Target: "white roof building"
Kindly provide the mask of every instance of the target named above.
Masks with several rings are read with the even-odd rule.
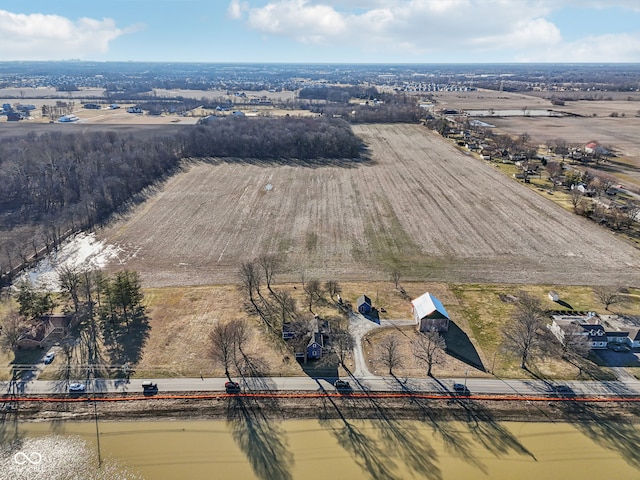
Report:
[[[418,327],[421,332],[434,331],[448,331],[450,317],[440,300],[427,291],[426,293],[411,301],[413,310],[414,318]]]

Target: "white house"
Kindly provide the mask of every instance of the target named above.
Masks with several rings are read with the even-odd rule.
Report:
[[[442,303],[433,295],[428,292],[411,301],[412,305],[413,313],[416,324],[421,332],[437,331],[442,332],[448,330],[450,318]]]

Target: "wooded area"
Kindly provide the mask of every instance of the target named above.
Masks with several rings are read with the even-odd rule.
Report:
[[[102,224],[114,213],[122,211],[134,202],[143,199],[145,191],[178,170],[182,157],[228,157],[259,160],[323,159],[358,158],[363,150],[362,141],[353,134],[348,124],[342,120],[300,119],[260,119],[226,118],[209,125],[201,125],[182,133],[148,136],[110,131],[57,132],[37,133],[5,139],[0,145],[0,232],[0,283],[6,283],[21,266],[56,248],[67,232],[72,232]]]

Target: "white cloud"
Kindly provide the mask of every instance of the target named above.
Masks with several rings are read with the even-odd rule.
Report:
[[[510,61],[525,58],[535,58],[539,61],[565,61],[559,55],[565,55],[568,62],[573,56],[570,48],[598,43],[618,44],[620,35],[598,37],[598,41],[586,39],[581,43],[564,44],[561,31],[547,18],[554,10],[563,6],[582,6],[587,3],[593,8],[617,6],[625,8],[638,8],[637,0],[586,0],[581,3],[576,0],[351,0],[272,0],[265,5],[251,7],[247,4],[242,16],[249,28],[268,36],[279,36],[292,39],[300,43],[342,48],[382,55],[378,58],[401,58],[402,60],[429,61],[430,52],[439,52],[440,56],[451,54],[451,58],[474,58],[474,54],[482,54],[484,59],[492,57],[500,61]],[[607,46],[594,50],[594,61],[640,61],[640,56],[632,46],[628,45],[609,60],[605,56],[612,51]],[[237,8],[239,0],[233,0],[228,8]]]
[[[232,0],[227,9],[227,14],[230,18],[235,19],[241,19],[245,11],[248,9],[248,5],[245,3],[241,3],[240,0]]]
[[[0,9],[0,60],[47,60],[77,58],[83,58],[108,51],[109,43],[122,35],[131,31],[118,28],[113,20],[107,18],[100,20],[88,18],[82,18],[76,21],[57,15],[31,14],[17,14]]]
[[[622,63],[631,61],[636,62],[640,59],[640,33],[630,34],[612,34],[587,37],[574,42],[556,44],[551,48],[535,52],[522,53],[516,60],[526,62],[568,62],[572,63],[595,62],[605,62]]]

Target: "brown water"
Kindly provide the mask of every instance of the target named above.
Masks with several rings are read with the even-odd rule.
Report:
[[[94,423],[67,422],[6,425],[1,432],[5,449],[0,451],[0,479],[78,478],[131,479],[277,479],[407,479],[411,478],[442,479],[574,479],[640,478],[640,429],[624,424],[612,429],[610,425],[585,427],[554,423],[423,423],[415,421],[339,421],[302,420],[277,422],[257,421],[217,421],[99,422],[103,474],[97,471],[96,427]],[[16,465],[17,451],[32,455],[37,451],[43,457],[39,465]],[[16,436],[20,437],[20,444],[8,445]]]

